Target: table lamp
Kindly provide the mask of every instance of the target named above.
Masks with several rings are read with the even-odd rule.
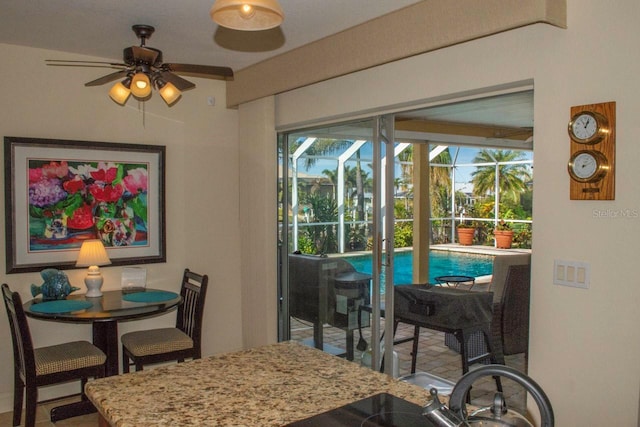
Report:
[[[93,239],[95,240],[88,240],[83,242],[79,253],[76,265],[78,267],[88,267],[87,275],[84,280],[87,288],[86,297],[98,297],[102,296],[101,287],[103,283],[103,279],[98,266],[112,264],[101,240]]]

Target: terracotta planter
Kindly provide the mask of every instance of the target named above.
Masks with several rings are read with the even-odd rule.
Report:
[[[472,245],[473,240],[475,232],[475,228],[459,228],[457,229],[458,235],[458,244],[463,245],[467,246]]]
[[[494,230],[495,239],[497,248],[507,249],[511,248],[513,237],[513,230]]]

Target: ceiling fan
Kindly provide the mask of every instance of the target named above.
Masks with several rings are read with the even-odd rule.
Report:
[[[146,100],[151,96],[152,86],[156,89],[167,104],[171,105],[180,97],[182,91],[194,88],[195,84],[177,75],[184,74],[196,77],[209,78],[224,80],[233,80],[233,72],[231,68],[225,67],[189,64],[164,63],[162,54],[160,50],[146,46],[146,41],[155,31],[154,27],[147,25],[133,25],[132,29],[141,42],[139,46],[133,46],[123,49],[123,63],[95,61],[46,60],[48,66],[76,66],[110,68],[120,70],[86,83],[85,86],[99,86],[116,80],[123,79],[111,88],[109,95],[117,104],[124,105],[131,94],[138,100]]]

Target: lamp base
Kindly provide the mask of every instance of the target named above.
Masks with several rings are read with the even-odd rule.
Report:
[[[101,287],[103,283],[103,277],[99,271],[95,272],[90,271],[87,275],[84,280],[87,290],[86,297],[100,297],[103,295],[101,291]]]

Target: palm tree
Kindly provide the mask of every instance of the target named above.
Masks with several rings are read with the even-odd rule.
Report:
[[[315,248],[315,253],[320,254],[324,254],[337,252],[337,238],[335,234],[335,226],[328,223],[337,221],[338,211],[336,200],[331,198],[317,195],[311,195],[307,197],[307,201],[311,206],[313,214],[311,223],[323,223],[320,225],[313,225],[307,228],[308,237],[312,241]]]
[[[448,167],[430,166],[429,171],[429,193],[431,208],[431,217],[439,217],[447,213],[448,197],[451,185],[451,175]],[[399,154],[398,159],[401,163],[401,168],[402,178],[404,182],[413,182],[413,166],[411,163],[413,160],[413,146],[409,146]],[[430,163],[443,164],[451,164],[451,159],[450,150],[449,147],[434,158]],[[407,194],[411,194],[412,188]]]
[[[429,171],[430,195],[431,215],[435,217],[440,217],[447,213],[451,186],[451,177],[450,168],[439,166],[430,166]],[[447,148],[435,157],[430,163],[449,165],[451,164],[451,158],[450,149]]]
[[[332,185],[332,195],[334,199],[336,196],[336,188],[338,184],[337,181],[338,175],[337,170],[333,170],[325,169],[321,172],[328,178]]]
[[[348,140],[342,140],[319,138],[305,152],[310,157],[305,157],[305,167],[307,170],[315,164],[317,159],[311,156],[325,156],[335,154],[339,154],[352,145],[354,141]],[[364,188],[363,173],[361,169],[360,150],[356,151],[356,176],[355,183],[357,199],[357,212],[359,220],[364,220]],[[292,144],[291,151],[294,151],[296,147]],[[347,168],[345,168],[345,177],[347,172]],[[322,172],[326,175],[325,171]]]
[[[306,151],[307,156],[304,157],[304,168],[307,170],[314,166],[317,160],[314,156],[326,156],[339,154],[354,143],[348,140],[338,140],[334,139],[318,138]],[[290,146],[290,151],[293,152],[297,147],[295,144]]]
[[[512,201],[518,203],[522,192],[526,190],[526,185],[532,178],[528,166],[524,164],[503,164],[505,163],[524,159],[523,153],[519,151],[509,150],[496,150],[482,149],[475,157],[473,162],[478,163],[497,163],[497,168],[499,175],[499,181],[498,185],[501,197]],[[475,194],[481,196],[495,193],[496,171],[496,165],[477,166],[475,171],[471,173]]]

